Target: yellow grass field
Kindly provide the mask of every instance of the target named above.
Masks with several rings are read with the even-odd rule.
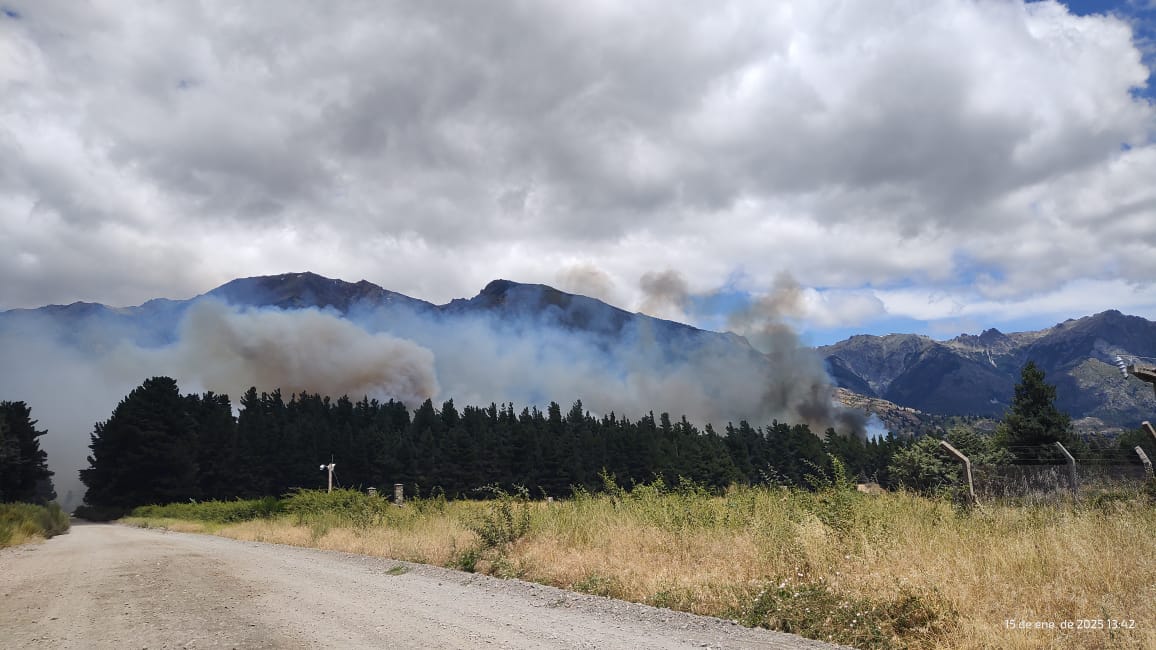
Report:
[[[909,493],[870,495],[834,489],[814,493],[776,488],[733,488],[723,497],[657,485],[548,503],[505,498],[487,502],[418,501],[400,509],[368,496],[331,512],[321,508],[230,525],[131,517],[129,523],[216,534],[236,538],[339,550],[460,568],[736,620],[864,648],[1156,648],[1156,508],[1141,491],[1041,505],[990,505],[972,510]]]

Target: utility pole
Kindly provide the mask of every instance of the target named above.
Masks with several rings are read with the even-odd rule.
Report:
[[[320,470],[328,470],[328,488],[327,492],[331,494],[333,487],[333,478],[335,465],[332,461],[328,464],[324,464],[320,465]]]

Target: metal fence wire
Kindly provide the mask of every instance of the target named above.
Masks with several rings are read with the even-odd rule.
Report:
[[[1076,461],[1074,486],[1068,464],[1032,464],[978,465],[973,467],[973,477],[977,496],[982,499],[1019,499],[1036,496],[1046,496],[1058,493],[1085,493],[1137,487],[1148,478],[1144,465],[1138,463],[1096,460],[1081,463]]]

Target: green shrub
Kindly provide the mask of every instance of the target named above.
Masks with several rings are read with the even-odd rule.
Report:
[[[297,525],[307,525],[316,530],[326,530],[330,527],[343,527],[366,528],[385,523],[392,505],[385,499],[378,496],[370,496],[357,490],[345,489],[336,489],[331,492],[316,490],[298,490],[285,499],[285,510],[294,516]]]
[[[53,501],[45,506],[23,503],[10,503],[0,504],[0,548],[30,537],[39,536],[48,538],[67,532],[70,526],[69,516]]]
[[[809,581],[805,576],[801,579],[784,579],[768,585],[748,600],[750,605],[735,614],[735,618],[745,625],[763,627],[862,648],[890,648],[933,647],[951,627],[957,615],[942,597],[935,593],[919,594],[904,590],[896,598],[879,600],[839,595],[824,581]]]
[[[233,523],[273,517],[286,511],[285,504],[275,497],[266,497],[261,499],[248,500],[196,502],[141,506],[132,510],[131,515],[135,517],[152,518],[167,518],[218,523]]]
[[[830,455],[832,469],[829,477],[819,466],[811,465],[815,473],[805,476],[806,481],[814,491],[815,495],[811,509],[824,524],[841,534],[848,534],[855,524],[855,514],[854,503],[859,496],[842,463],[837,457]]]
[[[527,534],[530,528],[530,517],[528,492],[524,487],[512,495],[494,485],[483,490],[496,496],[488,510],[477,519],[466,524],[476,534],[483,549],[492,549],[508,546]]]

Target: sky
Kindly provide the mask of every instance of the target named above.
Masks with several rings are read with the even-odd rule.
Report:
[[[1033,329],[1109,309],[1156,319],[1156,92],[1149,76],[1156,62],[1156,4],[1151,0],[1058,3],[1009,0],[591,2],[164,2],[144,3],[0,0],[0,310],[88,300],[123,307],[157,297],[189,298],[236,277],[304,271],[383,287],[437,303],[474,295],[493,278],[542,283],[702,326],[724,328],[726,312],[769,295],[787,278],[798,287],[802,305],[793,316],[806,342],[819,345],[856,333],[918,332],[941,339],[994,326],[1007,331]],[[647,277],[681,282],[693,301],[648,301]]]

